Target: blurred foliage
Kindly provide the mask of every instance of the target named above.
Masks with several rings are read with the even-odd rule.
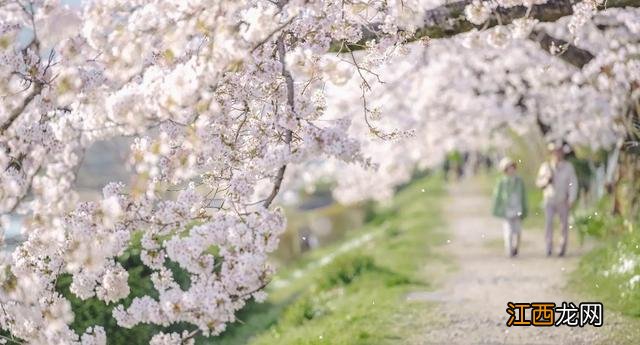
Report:
[[[581,193],[588,192],[590,187],[591,181],[593,177],[592,162],[591,164],[589,160],[577,158],[575,155],[567,158],[568,161],[571,162],[575,170],[579,185],[579,189]]]
[[[607,240],[624,239],[623,234],[628,233],[637,232],[640,221],[640,214],[636,214],[634,218],[627,217],[623,214],[613,212],[614,196],[608,194],[604,196],[593,206],[581,209],[577,209],[574,213],[574,219],[573,224],[578,233],[580,240],[583,241],[587,237],[592,237],[599,240]]]
[[[576,211],[574,215],[574,220],[573,224],[582,243],[586,237],[592,237],[598,239],[612,238],[620,235],[629,230],[634,224],[626,220],[620,215],[611,214],[610,209],[610,197],[605,197],[599,201],[597,205],[591,208]]]

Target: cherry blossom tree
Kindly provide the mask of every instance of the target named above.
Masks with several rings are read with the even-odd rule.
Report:
[[[23,230],[26,240],[12,254],[1,257],[0,326],[10,335],[5,341],[34,344],[105,344],[107,335],[99,324],[78,335],[69,326],[74,316],[70,303],[55,287],[62,274],[72,276],[71,292],[80,299],[96,298],[115,306],[113,314],[119,326],[191,324],[193,330],[180,333],[158,333],[149,341],[153,344],[193,343],[195,335],[214,336],[220,334],[250,298],[261,301],[273,271],[267,257],[275,248],[287,221],[274,203],[281,189],[314,181],[312,168],[321,164],[317,177],[329,170],[339,174],[337,191],[343,201],[357,201],[371,188],[368,171],[384,171],[377,199],[389,196],[392,187],[408,179],[413,167],[431,165],[447,150],[458,145],[491,145],[494,128],[529,124],[532,117],[549,124],[567,112],[573,120],[618,138],[620,132],[611,119],[637,92],[637,41],[628,40],[599,52],[589,52],[588,44],[598,44],[601,38],[581,39],[582,30],[600,30],[592,19],[604,5],[592,0],[575,3],[562,0],[437,3],[432,1],[204,1],[146,1],[94,0],[77,10],[53,0],[0,0],[0,169],[0,211],[6,224],[7,214],[20,213],[29,218]],[[81,202],[74,184],[86,150],[95,142],[119,137],[133,137],[129,164],[136,177],[129,185],[115,181],[104,187],[101,199]],[[142,262],[153,271],[152,280],[157,296],[136,297],[127,308],[120,302],[130,294],[129,272],[116,260],[139,236]],[[619,7],[613,24],[637,37],[639,1],[609,1],[606,7]],[[172,262],[190,275],[188,288],[180,287],[169,267]],[[563,124],[549,133],[583,140]],[[589,115],[570,105],[577,100],[588,102]],[[464,37],[435,43],[430,40],[466,33]],[[602,76],[602,66],[611,66],[608,83]],[[477,48],[473,41],[484,40],[492,47]],[[385,80],[382,76],[395,70],[397,79]],[[408,142],[416,147],[406,155],[403,146]],[[570,15],[545,29],[539,22],[553,22]],[[554,73],[540,71],[541,65],[548,66]]]
[[[397,57],[371,79],[384,79],[369,94],[369,111],[376,125],[384,129],[413,129],[418,135],[395,143],[379,140],[367,140],[362,143],[365,152],[380,169],[372,170],[337,162],[327,164],[325,173],[336,177],[337,188],[333,193],[340,201],[357,201],[368,198],[384,199],[391,194],[396,186],[409,181],[414,167],[435,167],[449,151],[501,151],[511,144],[510,133],[541,132],[548,141],[564,140],[580,151],[611,150],[622,142],[629,148],[638,142],[629,135],[635,133],[629,113],[637,102],[637,58],[631,57],[637,50],[637,25],[634,18],[639,13],[634,9],[610,9],[599,14],[575,36],[569,32],[565,18],[557,23],[541,25],[535,29],[536,36],[526,32],[519,36],[511,34],[508,42],[497,46],[493,31],[473,32],[451,40],[432,41],[426,46],[414,45],[408,55]],[[362,105],[351,100],[362,95],[362,82],[355,77],[348,85],[336,89],[330,99],[330,112],[349,111],[356,116],[362,113]],[[365,121],[354,120],[352,131],[364,133]],[[541,32],[547,37],[554,34],[553,42],[541,44],[538,39]],[[507,26],[506,29],[518,32],[520,28]],[[315,178],[325,178],[317,170]],[[549,51],[552,43],[558,50]]]

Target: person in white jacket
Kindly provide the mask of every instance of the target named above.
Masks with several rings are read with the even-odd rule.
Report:
[[[539,170],[535,185],[543,189],[545,216],[545,235],[547,256],[551,256],[553,249],[553,221],[556,214],[560,221],[562,229],[561,238],[561,244],[559,256],[565,256],[568,243],[569,215],[569,211],[577,199],[578,193],[578,182],[575,170],[572,164],[565,160],[565,152],[562,145],[550,144],[551,156],[549,161],[542,164]]]

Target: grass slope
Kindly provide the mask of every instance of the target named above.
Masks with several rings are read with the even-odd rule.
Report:
[[[446,239],[438,230],[442,221],[439,216],[441,198],[444,193],[440,178],[428,177],[417,181],[402,189],[390,204],[377,210],[377,216],[360,230],[352,232],[354,237],[346,241],[348,245],[340,244],[314,252],[298,266],[283,269],[272,285],[271,298],[264,304],[252,304],[239,316],[243,323],[234,325],[220,338],[209,340],[211,344],[236,345],[242,344],[261,345],[314,344],[351,345],[397,344],[399,339],[414,328],[424,325],[423,305],[413,305],[405,300],[406,292],[430,289],[430,278],[424,268],[428,260],[445,260],[431,250]]]
[[[605,322],[616,322],[614,333],[607,343],[624,344],[640,344],[640,232],[636,230],[618,237],[609,239],[602,245],[593,250],[581,259],[578,269],[572,273],[570,286],[587,300],[603,302],[605,309]]]

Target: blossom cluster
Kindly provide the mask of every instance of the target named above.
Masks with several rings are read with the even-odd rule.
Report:
[[[2,277],[0,326],[19,342],[34,344],[105,344],[107,336],[99,324],[78,335],[69,327],[74,318],[70,302],[55,288],[59,276],[71,275],[70,292],[80,299],[96,298],[115,306],[113,315],[119,326],[128,328],[143,323],[167,326],[185,322],[194,325],[198,332],[155,335],[152,344],[190,343],[195,335],[219,335],[249,299],[264,300],[264,289],[273,274],[267,255],[275,249],[286,222],[280,209],[270,207],[281,186],[285,167],[325,156],[367,166],[358,142],[349,136],[350,118],[322,120],[325,108],[324,83],[344,84],[354,72],[353,66],[325,55],[337,41],[346,46],[358,43],[368,22],[385,22],[380,40],[367,43],[370,49],[368,68],[374,68],[401,44],[400,34],[394,23],[395,10],[385,1],[371,1],[366,4],[342,4],[331,1],[188,1],[136,2],[116,0],[97,0],[75,9],[55,0],[4,2],[0,6],[0,91],[4,97],[0,106],[0,186],[0,212],[23,214],[27,219],[22,230],[26,239],[12,254],[2,257]],[[94,143],[124,136],[133,137],[129,166],[135,177],[130,181],[106,185],[100,200],[84,200],[74,186],[85,153]],[[128,307],[120,303],[130,294],[129,273],[117,259],[133,246],[140,246],[140,259],[153,273],[154,294],[134,298]],[[178,284],[169,265],[176,265],[190,276],[188,286]]]

